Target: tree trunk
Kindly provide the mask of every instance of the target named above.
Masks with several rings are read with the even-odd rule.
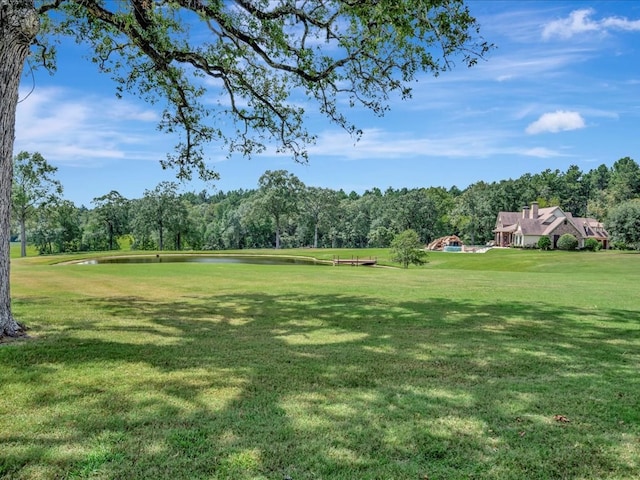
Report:
[[[318,248],[318,223],[316,222],[314,226],[314,240],[313,247],[314,249]]]
[[[30,45],[39,29],[39,22],[33,0],[0,0],[0,131],[2,136],[0,150],[0,338],[4,336],[18,336],[24,333],[24,327],[14,320],[11,309],[10,282],[10,212],[13,171],[13,149],[15,134],[15,122],[19,84]]]
[[[111,222],[107,222],[108,228],[108,245],[109,251],[113,250],[114,230],[113,225]]]
[[[21,215],[20,222],[20,226],[21,248],[21,257],[26,257],[26,220],[24,216],[25,215]]]
[[[280,221],[279,216],[276,215],[274,218],[275,222],[275,249],[280,249]]]

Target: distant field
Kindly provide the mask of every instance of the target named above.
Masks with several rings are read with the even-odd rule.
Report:
[[[16,258],[20,257],[20,242],[11,242],[10,247],[10,254],[12,258]],[[27,244],[26,251],[27,249],[27,256],[34,256],[38,255],[37,249],[32,245]]]
[[[429,253],[428,265],[406,269],[390,268],[216,264],[56,265],[59,261],[79,256],[13,258],[12,290],[15,316],[30,327],[31,339],[0,346],[0,479],[293,479],[632,479],[640,472],[640,255],[615,252],[584,253],[495,250],[485,254]],[[265,253],[323,257],[372,256],[389,266],[388,250],[300,250]]]

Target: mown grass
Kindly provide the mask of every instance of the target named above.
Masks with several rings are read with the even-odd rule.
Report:
[[[10,254],[11,258],[16,258],[20,257],[21,249],[20,242],[10,242]],[[38,251],[36,247],[31,244],[27,244],[26,248],[26,252],[27,256],[33,256],[38,255]]]
[[[640,303],[638,297],[640,256],[607,252],[593,253],[502,251],[481,255],[431,254],[427,266],[409,269],[219,264],[52,265],[59,257],[13,259],[14,312],[31,327],[31,339],[0,346],[0,478],[22,479],[79,478],[106,479],[404,479],[631,479],[640,472]],[[337,252],[304,250],[307,255],[332,257]],[[384,262],[385,251],[370,251]]]

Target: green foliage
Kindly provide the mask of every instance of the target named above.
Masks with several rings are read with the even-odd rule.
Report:
[[[279,246],[290,248],[309,246],[316,248],[388,248],[396,234],[409,228],[416,231],[424,244],[438,237],[453,233],[459,234],[480,243],[492,238],[497,212],[519,210],[525,198],[538,198],[541,206],[562,201],[567,192],[606,186],[610,168],[602,166],[585,174],[574,168],[569,168],[566,173],[546,171],[534,175],[526,174],[517,179],[488,184],[482,182],[467,190],[436,188],[371,189],[361,194],[307,186],[286,170],[266,171],[259,181],[258,189],[221,192],[211,195],[206,192],[179,194],[176,189],[173,194],[177,207],[169,222],[163,221],[163,249],[227,249],[274,248],[274,233],[277,229]],[[43,251],[57,253],[62,248],[89,250],[118,249],[117,237],[135,233],[135,248],[159,249],[159,229],[149,225],[154,216],[148,209],[147,199],[126,200],[114,191],[94,199],[94,209],[81,209],[77,217],[78,227],[70,230],[77,232],[79,238],[59,243],[54,239],[61,217],[55,216],[56,206],[52,205],[32,219],[27,231],[32,241],[38,241]],[[619,248],[632,249],[638,246],[637,233],[640,229],[627,217],[636,215],[624,203],[611,210],[609,231],[616,239],[609,244]],[[601,213],[609,209],[610,194],[605,190],[594,194],[596,199],[589,202],[589,208]],[[570,180],[582,184],[580,188],[567,185]],[[574,204],[584,204],[582,196]],[[19,238],[17,230],[13,232],[13,239]],[[541,247],[529,244],[526,248]],[[114,232],[110,242],[110,229]]]
[[[495,224],[497,210],[492,204],[490,192],[491,192],[491,185],[481,181],[470,186],[457,198],[456,207],[451,211],[452,222],[465,242],[471,245],[483,244],[493,238],[492,230]]]
[[[368,238],[368,244],[372,247],[386,247],[390,246],[395,236],[395,232],[387,227],[380,225],[379,227],[373,228],[369,231]]]
[[[337,192],[328,188],[310,187],[303,188],[301,205],[302,221],[306,220],[310,222],[313,233],[312,245],[314,249],[319,247],[319,239],[321,231],[328,232],[332,223],[335,221],[338,214],[339,204],[339,200]],[[303,240],[303,244],[310,243]],[[308,233],[307,237],[311,236]]]
[[[182,134],[183,140],[163,162],[163,166],[177,168],[180,178],[189,178],[193,169],[206,179],[217,177],[206,165],[203,150],[205,143],[220,142],[231,153],[247,156],[264,151],[268,143],[276,144],[279,151],[305,163],[308,158],[307,146],[316,139],[305,127],[306,112],[298,100],[301,94],[316,104],[329,120],[356,135],[361,134],[342,111],[342,99],[361,105],[381,116],[388,108],[389,95],[395,93],[404,98],[411,97],[411,83],[422,72],[437,75],[452,68],[454,58],[471,67],[493,47],[479,35],[479,26],[463,1],[448,2],[442,7],[427,0],[399,3],[324,2],[315,0],[298,4],[259,2],[238,9],[234,2],[132,2],[49,2],[41,8],[42,30],[36,52],[51,67],[50,51],[44,42],[54,40],[56,35],[72,36],[92,51],[92,60],[116,80],[118,96],[130,91],[150,101],[163,98],[169,101],[159,126],[163,131]],[[213,85],[226,100],[213,107],[207,85]],[[212,80],[194,81],[194,77]]]
[[[566,233],[562,235],[558,240],[557,244],[557,248],[561,250],[572,251],[577,249],[579,243],[577,239],[574,235]]]
[[[111,250],[118,249],[117,237],[128,233],[129,213],[130,202],[123,197],[119,192],[111,190],[108,194],[94,198],[92,202],[95,206],[92,213],[95,217],[97,226],[97,230],[96,234],[101,231],[106,239],[106,244],[104,249]]]
[[[606,223],[613,244],[618,248],[625,248],[629,249],[640,250],[640,199],[636,199],[624,202],[612,208],[609,212]]]
[[[83,225],[81,211],[71,201],[63,200],[51,204],[41,205],[36,211],[36,215],[33,226],[30,230],[30,238],[40,254],[49,254],[82,251],[81,241]]]
[[[640,196],[640,166],[634,160],[629,157],[624,157],[615,162],[612,167],[608,187],[612,202],[615,205],[632,199]]]
[[[13,157],[13,173],[11,197],[11,209],[12,215],[19,225],[21,240],[21,256],[26,256],[27,223],[35,219],[37,209],[40,213],[53,211],[49,207],[60,201],[63,190],[62,185],[54,176],[58,168],[50,165],[39,152],[30,154],[24,151]]]
[[[602,243],[597,240],[593,238],[589,238],[585,241],[583,249],[585,249],[584,250],[596,252],[602,249]]]
[[[305,188],[304,184],[294,175],[284,170],[279,170],[273,171],[267,170],[259,179],[260,192],[259,205],[265,213],[273,218],[275,226],[275,248],[279,250],[283,223],[290,215],[298,212],[301,195]]]
[[[406,270],[410,264],[419,265],[423,265],[426,261],[427,254],[424,250],[424,245],[421,241],[417,233],[413,230],[409,229],[395,236],[391,243],[390,251],[392,261],[400,263]]]
[[[541,250],[549,250],[553,244],[548,236],[543,236],[541,237],[540,237],[537,243],[537,247]]]
[[[134,204],[133,225],[133,232],[136,239],[135,248],[144,249],[155,248],[162,250],[168,247],[180,251],[183,247],[182,238],[191,227],[189,223],[188,211],[177,192],[179,186],[174,182],[162,182],[153,190],[145,190],[144,197]]]

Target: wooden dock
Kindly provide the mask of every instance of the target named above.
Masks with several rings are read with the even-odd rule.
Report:
[[[353,257],[349,259],[344,258],[334,257],[333,260],[333,265],[335,266],[339,265],[362,266],[373,266],[377,264],[377,259],[367,258]]]

